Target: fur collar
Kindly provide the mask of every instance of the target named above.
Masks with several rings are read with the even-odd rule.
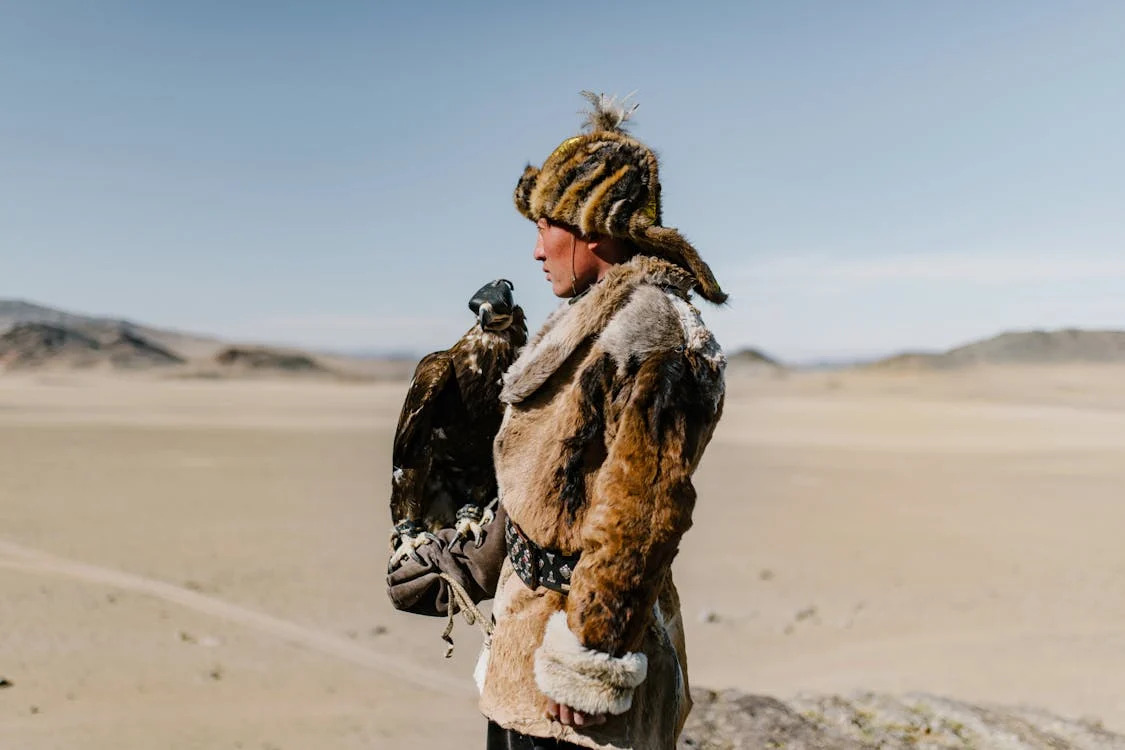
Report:
[[[500,400],[509,404],[519,403],[536,391],[570,356],[586,340],[601,333],[613,317],[628,301],[638,287],[646,284],[666,289],[686,299],[694,282],[690,274],[674,264],[651,256],[637,255],[625,263],[613,266],[597,284],[572,304],[565,302],[549,315],[542,328],[531,340],[505,374]]]

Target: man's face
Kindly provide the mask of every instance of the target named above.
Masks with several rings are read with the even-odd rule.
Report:
[[[559,297],[570,297],[584,289],[598,278],[597,260],[590,251],[588,243],[564,226],[551,223],[541,217],[537,223],[538,235],[533,258],[543,263],[543,270],[552,286],[553,293]]]

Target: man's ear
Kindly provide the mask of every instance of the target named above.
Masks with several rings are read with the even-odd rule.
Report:
[[[621,262],[627,259],[630,254],[625,243],[609,235],[592,235],[585,239],[590,251],[598,257],[611,263]]]
[[[588,245],[590,250],[603,257],[608,256],[613,256],[616,252],[618,243],[616,239],[609,235],[593,234],[582,238]]]

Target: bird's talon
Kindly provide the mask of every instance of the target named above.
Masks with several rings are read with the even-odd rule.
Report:
[[[471,539],[477,548],[482,547],[484,536],[483,526],[494,516],[491,510],[482,511],[477,505],[467,504],[458,509],[455,528],[459,537],[466,540]]]
[[[395,550],[390,559],[388,565],[389,570],[393,570],[397,568],[407,554],[407,551],[400,548]]]
[[[480,525],[477,521],[469,519],[461,519],[457,524],[456,529],[459,537],[466,540],[473,540],[477,547],[479,548],[483,542],[483,531]]]
[[[440,544],[440,540],[431,533],[426,531],[413,534],[404,531],[397,530],[392,536],[392,542],[395,546],[389,562],[389,568],[394,571],[407,557],[424,566],[425,562],[417,552],[419,547],[434,542]]]
[[[475,543],[478,549],[483,545],[485,536],[484,527],[489,526],[495,519],[495,515],[491,507],[484,509],[478,524]]]

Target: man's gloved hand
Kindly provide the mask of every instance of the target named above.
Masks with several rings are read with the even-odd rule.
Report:
[[[435,533],[442,544],[428,544],[418,547],[416,551],[423,563],[408,558],[387,574],[387,592],[395,608],[405,612],[434,616],[447,616],[451,601],[448,584],[438,576],[443,572],[459,582],[475,603],[494,596],[498,577],[506,552],[504,537],[505,511],[498,505],[494,520],[484,528],[484,543],[478,548],[474,541],[459,536],[454,528],[443,529]]]

